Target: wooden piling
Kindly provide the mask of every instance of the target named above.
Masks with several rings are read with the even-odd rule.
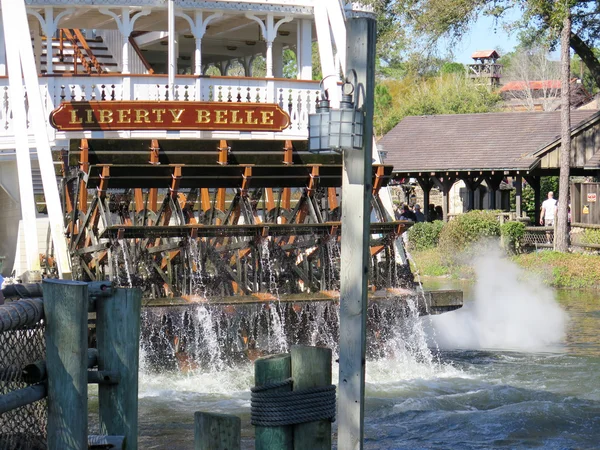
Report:
[[[46,368],[48,376],[48,420],[47,424],[49,449],[76,450],[87,448],[88,405],[87,396],[87,334],[88,300],[87,284],[82,282],[48,279],[43,281],[44,305],[46,328]]]
[[[98,371],[117,371],[120,375],[119,384],[100,384],[98,389],[99,402],[100,432],[107,435],[125,435],[128,450],[137,450],[138,414],[138,383],[141,294],[140,289],[123,289],[119,288],[114,290],[110,297],[101,297],[96,300],[97,314],[97,323]]]
[[[285,380],[291,377],[291,358],[289,354],[277,354],[255,360],[255,386],[263,386],[268,384]],[[293,450],[293,426],[268,427],[255,426],[255,450]],[[270,392],[288,392],[292,389],[291,384],[270,390]]]
[[[314,387],[322,387],[332,385],[332,354],[331,349],[318,347],[298,346],[291,346],[291,360],[293,384],[293,390],[297,391]],[[332,446],[331,429],[331,423],[328,419],[319,421],[296,424],[293,431],[294,441],[294,450],[331,450]]]
[[[202,412],[195,412],[195,441],[194,450],[240,450],[241,446],[241,418],[231,415]]]

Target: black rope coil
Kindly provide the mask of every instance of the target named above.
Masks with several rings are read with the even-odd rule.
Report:
[[[309,388],[295,391],[273,392],[274,389],[293,384],[293,380],[290,378],[285,380],[251,388],[251,423],[255,426],[271,427],[297,424],[322,420],[335,421],[336,405],[336,389],[334,385]]]

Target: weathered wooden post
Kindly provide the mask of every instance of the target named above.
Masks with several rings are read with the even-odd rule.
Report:
[[[195,412],[195,443],[194,450],[240,450],[241,446],[241,418],[231,415],[202,412]]]
[[[87,448],[88,440],[87,359],[88,292],[87,283],[71,281],[47,279],[43,281],[46,347],[46,368],[48,376],[48,449],[79,450]]]
[[[318,347],[292,346],[291,351],[291,360],[293,384],[293,390],[298,391],[311,388],[330,386],[332,381],[332,354],[331,349]],[[331,422],[329,419],[296,424],[293,431],[294,441],[294,450],[331,450],[332,446],[331,429]]]
[[[137,289],[128,289],[116,288],[110,297],[100,297],[96,299],[97,321],[96,325],[97,331],[98,365],[98,371],[116,371],[121,375],[118,384],[99,384],[99,403],[100,429],[103,434],[125,436],[127,450],[137,450],[138,414],[138,383],[141,291]]]
[[[289,354],[279,354],[257,359],[255,362],[255,386],[258,387],[285,381],[291,377],[291,358]],[[256,426],[255,431],[255,450],[293,450],[293,428],[290,424],[285,426],[271,427]],[[288,392],[292,390],[291,383],[269,390],[271,392]]]
[[[361,449],[363,439],[366,336],[367,296],[370,250],[370,202],[372,184],[373,109],[376,25],[374,13],[346,10],[347,42],[347,58],[346,71],[355,70],[357,75],[355,107],[362,108],[364,116],[363,150],[343,150],[343,175],[342,198],[352,200],[345,201],[342,210],[341,264],[340,279],[340,333],[338,433],[338,448],[345,450]]]

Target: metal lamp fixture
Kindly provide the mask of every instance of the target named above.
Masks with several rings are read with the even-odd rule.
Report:
[[[330,114],[330,104],[327,91],[322,91],[321,98],[317,106],[315,114],[309,114],[309,151],[314,152],[331,151],[329,130]]]
[[[342,87],[342,98],[339,109],[331,109],[327,92],[322,90],[322,96],[315,114],[309,115],[309,151],[318,153],[323,151],[340,150],[362,149],[363,145],[364,121],[364,114],[360,109],[356,109],[353,100],[355,85],[346,79]],[[354,76],[356,81],[356,74],[353,69]]]

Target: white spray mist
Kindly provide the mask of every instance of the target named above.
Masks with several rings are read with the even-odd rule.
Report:
[[[474,294],[474,301],[466,304],[462,309],[432,318],[432,325],[435,330],[437,343],[442,349],[497,349],[527,351],[545,351],[552,350],[563,341],[568,318],[556,301],[552,290],[523,272],[516,264],[500,256],[499,252],[492,252],[477,258],[474,265],[477,279]]]

